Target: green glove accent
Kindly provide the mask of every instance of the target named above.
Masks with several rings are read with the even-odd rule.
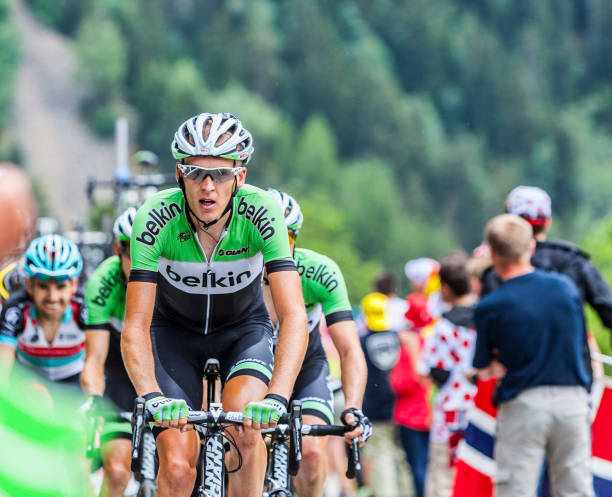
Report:
[[[277,421],[281,418],[282,415],[286,413],[286,406],[280,401],[274,398],[266,398],[261,401],[249,403],[245,408],[243,414],[244,419],[251,419],[254,423],[267,424],[272,420]]]
[[[146,401],[145,407],[152,416],[155,421],[160,421],[165,422],[184,418],[188,418],[189,410],[184,399],[178,399],[168,398],[162,395],[158,395]]]

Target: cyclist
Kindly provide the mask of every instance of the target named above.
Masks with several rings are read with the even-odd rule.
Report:
[[[86,329],[86,359],[80,378],[83,391],[89,396],[87,406],[95,411],[102,407],[102,396],[106,396],[120,411],[131,411],[136,394],[125,369],[121,355],[120,340],[124,317],[126,286],[131,266],[130,253],[130,239],[136,211],[135,207],[130,207],[117,218],[113,226],[115,255],[108,258],[94,271],[87,284],[85,301],[87,306],[88,314]],[[131,431],[129,423],[105,422],[101,436],[101,444],[104,475],[101,496],[121,497],[130,479],[131,447]]]
[[[0,379],[6,380],[16,355],[20,362],[39,373],[44,379],[60,383],[77,384],[84,360],[85,336],[83,330],[86,318],[86,310],[82,296],[77,290],[78,277],[82,271],[83,261],[77,245],[60,235],[47,235],[35,239],[31,242],[24,256],[25,289],[16,292],[4,303],[0,317]]]
[[[577,286],[583,300],[589,303],[597,313],[606,327],[612,330],[612,292],[598,270],[590,260],[589,255],[571,243],[563,240],[548,240],[547,236],[552,224],[551,198],[542,188],[527,186],[518,186],[511,191],[506,200],[505,207],[507,213],[519,215],[525,219],[532,227],[534,237],[536,241],[536,248],[530,263],[538,269],[562,273],[571,278]],[[500,285],[500,280],[491,267],[483,273],[482,279],[483,283],[482,294],[484,296],[491,292]]]
[[[245,183],[246,165],[253,153],[252,137],[236,116],[228,113],[204,113],[190,118],[179,127],[171,147],[176,161],[176,177],[180,187],[163,191],[150,198],[139,210],[134,223],[131,245],[132,268],[127,288],[125,323],[121,343],[126,368],[138,394],[146,399],[146,408],[163,428],[182,428],[158,431],[157,444],[160,462],[158,477],[158,496],[187,496],[192,492],[199,443],[195,432],[185,432],[187,407],[200,408],[202,401],[202,373],[206,358],[219,358],[224,386],[222,397],[224,409],[245,412],[244,428],[232,430],[242,456],[242,469],[228,476],[233,496],[255,496],[261,494],[266,463],[265,448],[259,429],[274,426],[286,408],[307,344],[306,319],[298,274],[291,256],[280,209],[266,192]],[[262,297],[261,279],[265,266],[280,322],[278,346],[273,356],[271,323]],[[230,467],[236,467],[238,460],[235,451],[230,451]]]
[[[303,222],[301,208],[294,198],[283,192],[271,188],[267,190],[284,212],[290,247],[300,275],[308,319],[309,341],[303,364],[294,387],[292,399],[302,400],[304,424],[333,424],[333,393],[329,386],[329,369],[319,330],[319,326],[323,315],[333,342],[339,353],[342,385],[345,397],[345,408],[341,416],[342,421],[350,425],[357,424],[356,428],[344,436],[349,444],[356,437],[360,437],[364,443],[371,434],[371,423],[361,410],[367,374],[367,367],[354,322],[343,275],[335,262],[326,256],[310,250],[295,247],[295,241]],[[317,497],[321,495],[327,472],[326,451],[327,437],[305,437],[303,441],[303,457],[299,472],[294,481],[299,497]],[[264,278],[264,294],[274,323],[276,314],[268,279]]]

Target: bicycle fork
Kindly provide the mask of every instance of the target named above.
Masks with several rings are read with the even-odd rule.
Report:
[[[201,457],[202,482],[198,489],[198,493],[199,497],[223,497],[225,494],[225,488],[224,473],[223,469],[225,452],[223,434],[219,432],[209,435],[206,441],[203,458]]]

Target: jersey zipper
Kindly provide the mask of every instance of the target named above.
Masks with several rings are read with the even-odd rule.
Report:
[[[197,232],[194,232],[194,237],[202,253],[204,259],[207,265],[206,278],[212,271],[212,262],[219,246],[227,234],[227,225],[223,230],[223,231],[219,239],[212,252],[210,261],[208,260],[197,235]],[[208,333],[210,316],[211,298],[211,294],[207,292],[207,297],[206,314],[204,330],[203,331],[205,335]]]

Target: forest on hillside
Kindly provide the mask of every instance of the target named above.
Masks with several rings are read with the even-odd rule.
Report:
[[[103,136],[112,133],[115,117],[126,114],[135,127],[135,146],[157,152],[168,171],[174,166],[168,148],[177,126],[189,116],[203,110],[235,112],[254,135],[256,152],[249,168],[249,183],[285,189],[299,200],[305,213],[305,224],[298,243],[324,252],[340,262],[354,301],[368,290],[373,274],[384,265],[400,274],[406,259],[423,255],[440,256],[458,248],[470,249],[479,244],[485,220],[502,210],[504,197],[517,183],[543,186],[553,197],[556,235],[580,241],[609,210],[608,192],[612,190],[612,89],[612,3],[601,0],[245,0],[27,0],[37,17],[75,40],[80,62],[79,78],[90,94],[82,110],[91,127]],[[12,39],[7,0],[0,0],[0,41],[11,48],[0,55],[0,116],[7,116],[12,79],[18,58],[18,43]]]

